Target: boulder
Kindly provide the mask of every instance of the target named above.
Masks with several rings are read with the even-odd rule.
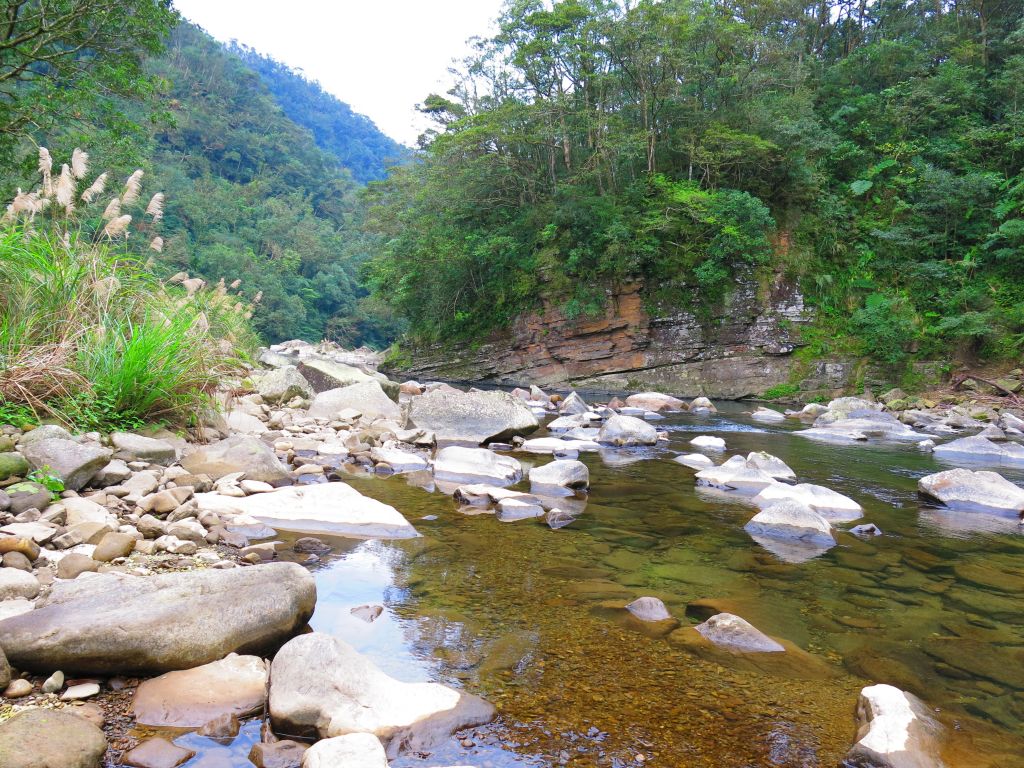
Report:
[[[563,400],[559,408],[559,413],[563,414],[580,415],[589,412],[589,407],[579,394],[573,391]]]
[[[279,484],[288,478],[288,470],[278,459],[271,448],[256,437],[245,435],[235,435],[209,445],[198,446],[181,458],[180,464],[190,473],[196,475],[204,474],[215,480],[229,474],[242,472],[247,479]]]
[[[255,388],[265,403],[272,405],[286,403],[295,397],[310,399],[313,395],[313,390],[310,384],[294,365],[286,365],[268,372],[258,377]]]
[[[241,410],[231,410],[226,415],[226,423],[232,432],[248,435],[264,435],[268,430],[266,424],[256,416]]]
[[[7,487],[3,490],[9,500],[9,512],[14,515],[18,515],[27,510],[34,508],[40,510],[45,509],[50,502],[52,495],[50,491],[40,484],[33,481],[24,481]]]
[[[201,512],[214,512],[223,518],[235,515],[244,515],[276,528],[304,533],[346,536],[357,538],[413,538],[419,535],[406,518],[394,508],[361,494],[354,488],[344,483],[333,482],[280,488],[270,492],[241,497],[226,496],[215,493],[197,494],[195,499]]]
[[[177,452],[174,446],[167,441],[125,432],[116,432],[111,434],[111,442],[119,457],[134,460],[144,461],[155,464],[166,465],[172,464],[177,459]]]
[[[597,441],[600,443],[618,446],[629,446],[656,445],[658,440],[657,430],[652,426],[641,419],[630,416],[616,415],[608,419],[601,427]]]
[[[402,411],[398,404],[387,395],[375,379],[324,391],[317,394],[310,405],[308,413],[310,417],[334,420],[338,413],[347,409],[358,411],[368,421],[378,418],[390,419],[400,424],[404,423]]]
[[[858,731],[857,741],[847,755],[846,764],[853,766],[869,766],[873,768],[942,768],[943,764],[939,756],[942,737],[942,727],[918,698],[890,685],[880,684],[866,687],[860,693],[857,708]]]
[[[229,654],[226,658],[190,669],[170,672],[144,681],[136,690],[132,705],[133,716],[139,725],[159,727],[189,728],[200,727],[215,719],[226,715],[241,718],[260,712],[264,706],[268,673],[266,664],[260,657]]]
[[[35,470],[43,470],[56,475],[61,479],[66,489],[79,490],[87,485],[90,479],[107,465],[112,455],[112,451],[97,445],[81,444],[67,439],[51,438],[38,441],[22,448],[22,453]]]
[[[375,462],[387,464],[395,473],[401,473],[425,470],[429,468],[427,460],[417,454],[402,450],[396,442],[388,441],[383,446],[371,448],[371,457]]]
[[[800,502],[830,522],[849,522],[860,519],[863,515],[863,509],[860,504],[845,496],[825,487],[811,484],[788,485],[783,483],[776,483],[766,487],[753,498],[753,504],[763,509],[780,501],[791,500]]]
[[[692,469],[701,470],[710,468],[714,466],[714,462],[708,457],[702,454],[686,454],[676,456],[673,460],[677,463],[681,464]]]
[[[745,525],[745,529],[756,542],[785,562],[797,563],[804,562],[822,554],[835,545],[831,524],[821,516],[800,502],[789,500],[779,502],[767,507],[756,515]]]
[[[918,491],[925,497],[952,509],[967,512],[977,512],[1020,517],[1024,514],[1024,489],[1010,482],[997,473],[988,471],[973,471],[965,469],[954,469],[922,477],[918,483]]]
[[[747,456],[746,463],[748,467],[759,469],[765,472],[777,480],[791,480],[796,479],[796,474],[787,464],[780,459],[772,455],[762,451],[763,452],[750,452]]]
[[[936,446],[933,450],[935,457],[950,461],[956,461],[960,460],[994,465],[1017,466],[1024,466],[1024,447],[1016,443],[1005,443],[999,444],[979,435],[959,439]]]
[[[224,570],[214,569],[136,577],[110,573],[79,580],[57,583],[35,610],[0,621],[0,642],[11,661],[20,668],[49,672],[54,669],[95,674],[154,673],[190,668],[223,658],[230,652],[263,652],[294,635],[311,617],[317,593],[312,575],[295,563],[275,563],[253,567]]]
[[[694,399],[689,405],[689,411],[697,413],[704,413],[704,414],[717,412],[717,408],[713,404],[709,398],[701,396]]]
[[[107,748],[106,738],[101,730],[91,722],[66,710],[40,709],[23,710],[0,725],[0,765],[4,768],[100,768]]]
[[[778,483],[771,475],[759,469],[747,466],[741,456],[737,466],[731,465],[731,461],[717,467],[713,467],[699,471],[695,476],[698,485],[706,486],[747,495],[756,495],[767,487]]]
[[[390,399],[397,401],[401,385],[388,379],[385,375],[375,371],[369,372],[353,366],[327,360],[307,359],[298,366],[298,371],[317,393],[375,380]]]
[[[700,449],[707,450],[724,451],[726,447],[725,439],[713,436],[699,436],[690,440],[690,444]]]
[[[374,734],[389,746],[389,752],[427,750],[460,729],[489,722],[495,715],[495,709],[481,698],[434,683],[404,683],[388,676],[345,642],[324,633],[311,633],[294,638],[281,648],[272,662],[269,708],[272,722],[276,730],[292,735],[326,738],[352,733]]]
[[[73,440],[72,434],[62,427],[58,425],[48,424],[43,424],[22,435],[19,440],[19,449],[23,449],[37,442],[48,439],[60,439]]]
[[[12,600],[20,598],[27,599],[33,599],[39,594],[41,586],[38,580],[33,574],[14,568],[0,568],[0,601]],[[0,646],[6,645],[1,634],[0,636]]]
[[[715,645],[734,652],[751,653],[763,653],[786,652],[781,644],[759,631],[748,622],[740,617],[729,613],[719,613],[693,628],[704,638]]]
[[[688,409],[687,404],[682,400],[671,396],[656,392],[646,392],[642,393],[634,394],[626,398],[625,404],[630,407],[642,408],[649,411],[658,412],[663,410],[676,411],[684,411]]]
[[[499,522],[514,522],[519,520],[542,517],[546,514],[542,505],[527,498],[506,498],[498,501],[496,517]]]
[[[498,485],[512,485],[522,478],[522,467],[518,460],[511,457],[503,456],[485,448],[467,448],[456,446],[449,446],[438,451],[433,463],[434,477],[440,480],[462,483],[486,482]]]
[[[538,419],[523,401],[507,393],[495,391],[483,392],[470,392],[434,390],[412,400],[409,413],[410,420],[419,428],[434,432],[439,440],[470,442],[480,444],[510,440],[514,436],[520,436],[532,433],[539,427]]]
[[[0,453],[0,482],[7,480],[12,477],[24,477],[31,470],[28,461],[19,453],[8,452]]]
[[[388,768],[388,758],[379,738],[369,733],[352,733],[325,739],[316,743],[305,752],[300,768]]]
[[[563,455],[575,452],[596,452],[601,450],[600,444],[589,439],[574,439],[567,437],[547,437],[535,438],[524,441],[518,449],[529,453],[553,455]]]
[[[586,465],[576,460],[556,460],[546,464],[529,470],[529,479],[532,485],[555,486],[577,489],[586,489],[589,485],[589,471]]]

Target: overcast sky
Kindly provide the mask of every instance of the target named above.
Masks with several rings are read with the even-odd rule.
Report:
[[[444,93],[452,83],[447,72],[453,58],[461,58],[468,53],[467,38],[487,35],[501,7],[501,0],[283,0],[174,0],[182,15],[222,41],[236,40],[304,72],[306,78],[319,81],[323,88],[370,118],[388,135],[410,146],[428,124],[414,109],[431,92]]]

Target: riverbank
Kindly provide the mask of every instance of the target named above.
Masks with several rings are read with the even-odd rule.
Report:
[[[20,598],[24,616],[41,615],[55,592],[71,596],[99,578],[163,579],[162,572],[262,573],[273,561],[296,560],[314,575],[318,597],[314,611],[297,574],[279,635],[256,652],[267,658],[311,613],[313,629],[339,635],[390,675],[412,682],[431,680],[481,695],[497,707],[498,720],[448,740],[449,724],[421,760],[397,744],[392,765],[836,764],[853,742],[858,691],[871,683],[887,683],[921,696],[941,725],[949,765],[1011,765],[1001,745],[1016,738],[1011,723],[1020,693],[1018,682],[1000,671],[1021,645],[1011,577],[992,579],[1019,545],[1013,514],[944,513],[928,503],[917,509],[917,479],[958,463],[955,452],[944,459],[917,445],[930,439],[942,446],[993,425],[1002,424],[1003,438],[991,441],[1001,456],[975,441],[968,463],[995,462],[1008,477],[1018,428],[1010,410],[962,413],[952,408],[893,411],[848,400],[814,414],[753,413],[654,395],[613,403],[615,412],[544,392],[465,394],[443,385],[385,384],[370,369],[345,371],[338,362],[290,358],[276,372],[230,386],[237,394],[225,422],[206,425],[214,442],[204,447],[172,435],[156,436],[161,451],[137,438],[8,431],[10,452],[36,461],[31,434],[106,453],[104,467],[58,504],[37,498],[38,516],[8,508],[6,526],[54,523],[29,572],[38,583],[38,596]],[[768,450],[802,482],[821,483],[862,510],[856,521],[827,520],[834,545],[743,532],[744,521],[756,514],[755,495],[706,481],[672,459],[693,454],[723,473],[724,458]],[[33,694],[6,702],[13,708],[54,707],[75,674],[100,691],[84,700],[103,701],[109,765],[150,733],[134,729],[125,709],[137,669],[82,673],[68,669],[67,679],[52,695],[39,690],[55,669],[21,677],[33,685]],[[735,613],[786,649],[778,656],[721,649],[693,630],[717,614]],[[174,624],[230,623],[231,610],[185,603]],[[641,596],[658,598],[671,624],[638,621],[624,606]],[[385,570],[376,599],[360,585],[360,560]],[[132,549],[103,563],[104,537],[121,533]],[[260,738],[242,715],[234,756]],[[464,443],[492,440],[492,450],[448,451],[452,436]],[[697,434],[725,441],[727,453],[689,444]],[[848,531],[862,522],[876,523],[883,536],[860,538]],[[904,632],[918,633],[923,653],[899,649]],[[574,488],[537,482],[545,465]],[[266,620],[275,608],[247,597],[245,602]],[[924,670],[936,663],[945,683],[932,685]],[[177,742],[203,745],[202,738],[162,732]],[[0,622],[0,648],[18,633]],[[68,581],[70,563],[96,562]],[[19,673],[29,652],[11,645]],[[752,476],[776,491],[799,487]],[[982,655],[978,632],[995,641]],[[959,606],[984,606],[976,618]],[[199,751],[189,766],[215,756]],[[879,469],[860,477],[858,463]]]

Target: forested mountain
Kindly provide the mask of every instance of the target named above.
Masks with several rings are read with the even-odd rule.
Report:
[[[497,36],[483,42],[448,96],[431,96],[423,106],[439,126],[417,162],[372,188],[371,228],[384,236],[385,248],[369,272],[377,293],[407,317],[417,338],[468,338],[505,324],[545,296],[558,298],[569,316],[596,313],[621,281],[642,279],[651,312],[687,307],[700,312],[722,301],[738,277],[785,273],[801,283],[820,320],[808,340],[817,352],[865,352],[895,364],[914,354],[1014,355],[1024,346],[1024,5],[1014,0],[563,0],[509,0]]]
[[[31,141],[21,140],[19,162],[9,166],[1,184],[7,198],[35,176],[35,141],[64,156],[76,145],[90,150],[94,164],[126,177],[137,167],[144,169],[146,189],[167,194],[163,252],[152,254],[158,271],[169,275],[182,269],[212,281],[241,279],[243,296],[259,299],[254,322],[267,342],[298,337],[318,339],[326,336],[347,343],[385,344],[395,332],[391,322],[366,301],[357,272],[373,248],[374,238],[360,229],[359,186],[336,154],[318,146],[311,131],[287,117],[261,76],[235,55],[194,26],[181,21],[165,38],[162,51],[148,51],[134,71],[134,88],[108,96],[108,89],[75,99],[75,119],[47,120],[44,130],[28,131]],[[360,147],[352,144],[347,158],[361,169],[380,171],[381,155],[360,155]],[[33,83],[17,92],[20,100],[34,103]],[[361,140],[371,144],[366,125],[356,118]],[[324,108],[345,111],[346,107],[337,102]],[[388,142],[378,134],[378,149]]]
[[[352,108],[325,91],[315,82],[311,82],[287,66],[248,47],[232,44],[228,49],[259,75],[288,118],[312,132],[318,146],[339,159],[355,180],[361,183],[385,178],[390,167],[405,159],[409,151],[381,132],[368,117],[353,112]]]

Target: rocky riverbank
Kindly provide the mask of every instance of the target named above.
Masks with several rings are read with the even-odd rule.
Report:
[[[150,434],[72,435],[52,424],[25,431],[4,426],[0,449],[0,646],[4,707],[0,711],[0,766],[179,765],[192,755],[159,735],[141,741],[127,732],[130,724],[234,734],[246,718],[266,712],[264,734],[250,759],[256,766],[383,766],[401,751],[425,752],[454,731],[491,720],[495,710],[481,698],[440,685],[399,683],[336,637],[301,633],[316,604],[315,585],[306,567],[328,548],[317,536],[397,539],[418,537],[415,526],[397,509],[364,496],[345,481],[353,473],[406,474],[412,482],[445,492],[469,511],[492,511],[504,523],[535,518],[558,530],[585,514],[590,476],[578,454],[596,451],[611,460],[665,444],[657,424],[668,411],[712,412],[715,404],[649,392],[594,405],[576,394],[550,396],[538,387],[510,393],[463,391],[442,383],[391,382],[371,367],[347,365],[330,350],[294,343],[265,353],[265,368],[242,381],[224,382],[225,416],[209,415],[200,435]],[[1024,464],[1024,414],[1007,407],[919,402],[889,392],[879,403],[851,397],[786,413],[761,407],[752,415],[757,421],[798,424],[807,439],[840,442],[882,439],[963,459],[966,466],[921,478],[919,491],[935,504],[1017,525],[1024,506],[1024,491],[985,467]],[[696,470],[693,481],[714,492],[749,500],[753,512],[746,529],[754,541],[786,562],[803,563],[834,546],[837,530],[876,536],[856,500],[800,480],[785,463],[765,452],[724,459],[722,439],[699,435],[678,462]],[[880,680],[863,691],[858,709],[861,726],[850,760],[896,766],[907,752],[921,765],[937,765],[944,729],[920,701]],[[767,636],[740,616],[718,612],[683,628],[658,598],[644,597],[622,606],[640,621],[663,627],[671,642],[707,654],[777,657],[782,664],[814,669],[825,663],[784,639]],[[526,470],[514,454],[553,459]],[[289,545],[275,539],[278,530],[305,536]],[[543,422],[550,436],[531,437]],[[509,489],[526,478],[530,491]]]

